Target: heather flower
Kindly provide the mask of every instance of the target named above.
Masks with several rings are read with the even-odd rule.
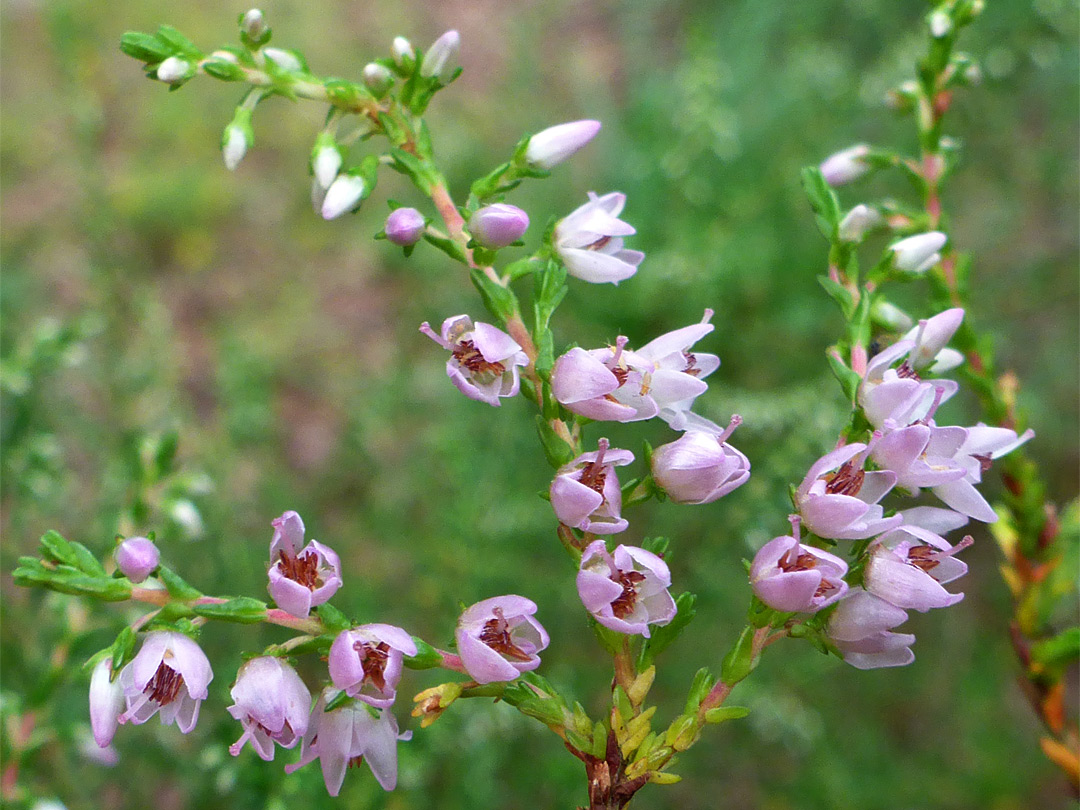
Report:
[[[578,348],[571,349],[557,360],[552,372],[552,391],[556,399],[570,411],[597,420],[626,422],[647,419],[658,415],[676,430],[693,429],[722,435],[724,429],[689,411],[695,399],[708,388],[703,379],[720,365],[719,358],[711,354],[690,352],[691,346],[715,328],[709,322],[713,310],[706,310],[702,322],[661,335],[635,352],[627,349],[628,338],[620,336],[613,347],[588,351]]]
[[[849,568],[843,559],[815,547],[803,545],[799,541],[799,517],[792,515],[793,534],[772,539],[757,552],[751,566],[749,574],[752,589],[759,599],[773,609],[785,612],[814,613],[840,599],[849,588],[843,578]]]
[[[859,204],[852,208],[838,224],[838,236],[841,241],[852,243],[861,242],[865,234],[870,230],[878,226],[882,221],[882,216],[878,211],[864,204]]]
[[[452,78],[457,68],[457,58],[460,47],[460,36],[456,30],[450,30],[441,35],[432,45],[423,57],[420,68],[420,75],[425,78],[436,78],[440,83],[445,84]]]
[[[213,676],[209,661],[197,643],[183,634],[172,631],[154,631],[147,635],[140,650],[120,674],[118,680],[123,690],[126,703],[126,711],[118,718],[120,723],[130,722],[141,725],[160,711],[163,724],[176,723],[181,732],[188,734],[196,724],[201,702],[208,696],[208,685]]]
[[[571,527],[598,534],[610,534],[624,531],[629,523],[621,517],[622,495],[614,467],[631,463],[635,456],[628,450],[610,449],[607,439],[603,438],[598,441],[598,451],[580,455],[558,471],[550,487],[550,500],[560,522]]]
[[[92,672],[89,693],[89,707],[91,727],[94,740],[100,748],[108,748],[119,724],[119,718],[125,707],[124,690],[118,679],[112,678],[112,658],[104,658],[96,664]]]
[[[931,417],[939,405],[954,395],[958,389],[957,382],[945,379],[922,380],[906,358],[916,347],[916,340],[904,340],[897,342],[870,359],[858,392],[858,400],[869,422],[877,428],[883,428],[888,423],[894,426],[905,426]],[[891,368],[900,360],[899,368]]]
[[[324,707],[338,695],[335,690],[327,688],[320,695],[312,711],[306,733],[303,737],[300,761],[286,766],[285,771],[290,774],[317,758],[320,762],[326,787],[330,795],[335,797],[339,794],[347,769],[366,761],[377,781],[384,790],[394,790],[397,780],[397,741],[411,739],[411,732],[399,733],[396,718],[388,708],[377,713],[365,704],[351,701],[328,712]]]
[[[499,398],[517,395],[520,385],[518,366],[528,365],[528,358],[519,345],[507,334],[498,328],[482,322],[473,323],[467,315],[459,315],[447,319],[443,322],[440,335],[435,333],[425,321],[419,329],[452,354],[447,363],[447,373],[452,383],[469,398],[499,407]]]
[[[246,742],[250,741],[258,756],[265,761],[274,760],[274,743],[288,749],[294,747],[307,730],[311,707],[311,695],[305,684],[293,668],[279,657],[262,656],[251,659],[242,665],[230,693],[235,705],[228,707],[228,712],[243,725],[243,735],[228,749],[233,756],[237,756]]]
[[[263,13],[258,8],[253,8],[244,13],[241,19],[240,24],[241,31],[248,37],[253,40],[258,41],[266,34],[269,29],[265,21]]]
[[[322,217],[327,220],[334,219],[358,207],[366,195],[370,191],[364,178],[358,174],[344,173],[337,176],[325,191],[320,211]]]
[[[329,672],[334,686],[345,691],[349,695],[376,707],[385,708],[392,705],[396,696],[396,687],[401,678],[403,657],[417,655],[417,648],[410,635],[401,628],[386,624],[366,624],[340,633],[335,639],[329,653]]]
[[[271,522],[274,532],[270,547],[271,566],[268,572],[268,591],[279,607],[291,615],[306,619],[312,608],[328,601],[342,585],[340,559],[331,548],[313,540],[301,549],[305,531],[303,522],[297,512],[289,510]]]
[[[530,137],[526,150],[525,159],[530,166],[543,170],[549,170],[565,160],[586,145],[601,130],[601,122],[593,120],[580,120],[550,127]]]
[[[652,478],[674,502],[689,504],[711,503],[743,484],[750,476],[750,462],[744,454],[725,441],[741,422],[741,417],[734,415],[727,429],[720,435],[690,429],[679,439],[655,449],[651,457]]]
[[[526,212],[515,206],[499,203],[482,207],[472,214],[468,223],[469,232],[477,244],[485,248],[496,249],[505,247],[519,240],[529,226],[529,218]]]
[[[965,469],[952,458],[966,439],[967,430],[956,426],[940,427],[918,423],[891,431],[874,444],[870,457],[882,468],[894,472],[897,477],[896,484],[917,495],[920,488],[938,485],[963,478],[966,474]]]
[[[829,185],[834,187],[852,182],[860,178],[870,170],[870,166],[865,159],[869,154],[870,148],[865,144],[859,144],[830,155],[820,166],[820,171]]]
[[[123,540],[114,551],[114,558],[120,572],[132,582],[137,584],[142,582],[158,567],[160,555],[158,548],[154,542],[144,537],[134,537]]]
[[[582,556],[576,582],[579,595],[587,610],[605,627],[624,634],[650,636],[649,624],[667,625],[676,615],[676,605],[669,592],[671,577],[667,564],[657,555],[639,547],[620,545],[610,555],[603,540],[596,540],[587,547]]]
[[[909,665],[915,657],[909,646],[915,641],[915,635],[894,633],[890,631],[907,620],[907,612],[858,587],[854,587],[840,600],[827,625],[827,633],[848,664],[860,669],[868,669]]]
[[[963,308],[950,308],[928,319],[923,319],[904,336],[904,340],[914,340],[914,345],[907,357],[907,361],[914,370],[919,371],[927,369],[930,374],[937,375],[956,367],[963,362],[963,354],[946,346],[961,324],[965,314]]]
[[[637,230],[618,218],[627,200],[623,193],[613,192],[600,197],[590,191],[589,202],[579,207],[556,225],[553,236],[554,247],[570,275],[591,283],[617,283],[633,275],[645,255],[640,252],[623,248],[623,237],[635,234]]]
[[[901,526],[895,530],[883,535],[872,544],[864,574],[864,586],[867,591],[901,609],[912,609],[924,612],[932,608],[946,607],[963,600],[963,593],[950,593],[942,586],[966,574],[968,565],[952,556],[973,542],[969,535],[954,547],[932,532],[913,526]]]
[[[947,505],[957,511],[986,523],[997,521],[996,513],[974,485],[981,482],[981,474],[991,466],[993,460],[1007,454],[1032,438],[1035,433],[1029,429],[1019,437],[1013,429],[993,427],[980,423],[973,427],[966,429],[964,441],[955,450],[952,459],[966,471],[964,477],[934,486],[931,491]]]
[[[901,270],[913,273],[923,273],[938,263],[941,257],[938,251],[947,243],[947,235],[935,231],[914,235],[901,240],[889,246],[888,250],[893,253],[893,260],[896,267]]]
[[[404,207],[393,210],[387,219],[384,230],[388,240],[395,245],[406,247],[416,244],[422,236],[426,227],[425,217],[415,208]]]
[[[512,680],[522,673],[536,669],[540,664],[539,652],[549,645],[548,633],[533,617],[538,607],[531,600],[517,595],[507,595],[487,599],[472,605],[460,616],[455,636],[458,653],[468,674],[480,684]]]
[[[796,502],[804,524],[809,530],[823,538],[856,540],[870,537],[896,527],[903,519],[898,516],[883,518],[883,508],[877,503],[896,483],[896,474],[890,471],[864,471],[863,463],[870,447],[861,443],[853,443],[839,448],[827,454],[814,463],[796,491]]]

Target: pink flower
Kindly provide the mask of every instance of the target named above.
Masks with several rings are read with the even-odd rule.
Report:
[[[560,522],[571,527],[598,534],[610,534],[624,531],[629,523],[621,517],[622,495],[614,467],[631,463],[635,458],[629,450],[609,449],[608,439],[603,438],[598,441],[598,451],[580,455],[558,471],[550,487],[551,503]]]
[[[542,170],[549,170],[565,160],[586,145],[601,130],[601,122],[593,120],[580,120],[550,127],[530,137],[526,150],[525,159],[529,165]]]
[[[251,659],[241,666],[230,694],[234,702],[227,712],[242,723],[243,735],[228,749],[233,756],[237,756],[246,742],[250,741],[258,756],[265,761],[273,761],[275,743],[287,749],[294,747],[307,730],[311,707],[311,694],[294,669],[282,659],[272,656],[262,656]]]
[[[907,612],[860,588],[851,588],[840,601],[828,621],[827,632],[847,663],[860,669],[902,666],[910,664],[915,657],[909,646],[915,641],[915,635],[894,633],[889,631],[907,620]]]
[[[720,366],[719,358],[711,354],[690,352],[691,346],[715,328],[708,322],[714,312],[706,309],[702,322],[661,335],[635,352],[627,349],[628,338],[620,336],[612,347],[590,351],[578,348],[572,349],[557,360],[552,372],[552,391],[556,399],[572,412],[596,420],[626,422],[644,420],[658,415],[677,431],[691,429],[722,435],[723,429],[689,410],[696,398],[708,388],[703,379]]]
[[[613,192],[600,197],[590,191],[588,202],[575,210],[556,225],[553,236],[555,250],[570,275],[591,283],[617,283],[633,275],[645,255],[640,252],[623,248],[623,237],[635,234],[637,230],[618,218],[627,200],[624,194]]]
[[[858,392],[858,400],[869,422],[876,428],[907,426],[917,421],[929,419],[940,404],[952,397],[958,389],[957,382],[945,379],[922,380],[907,358],[922,344],[906,339],[898,342],[874,356],[869,362]],[[898,368],[892,368],[893,364],[901,362]]]
[[[799,517],[792,515],[793,535],[776,537],[764,545],[756,554],[749,573],[752,589],[761,601],[773,609],[785,612],[814,613],[840,599],[849,588],[843,578],[849,568],[843,559],[815,547],[803,545],[798,541]]]
[[[912,609],[924,612],[932,608],[946,607],[963,600],[963,593],[951,594],[942,585],[964,576],[968,569],[967,565],[952,556],[973,543],[970,535],[955,546],[951,546],[938,535],[916,526],[902,526],[876,539],[871,546],[864,574],[864,586],[867,591],[902,609]]]
[[[397,786],[397,741],[411,739],[411,732],[399,733],[396,718],[388,708],[377,713],[365,704],[351,701],[331,711],[326,711],[325,706],[339,694],[328,687],[319,697],[311,714],[306,733],[303,737],[300,761],[286,766],[285,771],[290,774],[317,758],[320,762],[326,787],[330,795],[335,797],[339,794],[347,769],[365,760],[381,787],[389,792]]]
[[[327,602],[342,585],[340,560],[337,554],[327,546],[313,540],[301,550],[305,529],[300,516],[294,511],[287,511],[273,521],[274,533],[270,548],[271,567],[268,572],[268,591],[279,607],[291,615],[306,619],[311,608]]]
[[[522,673],[536,669],[540,664],[539,652],[549,645],[548,633],[533,617],[538,607],[532,601],[518,595],[507,595],[487,599],[473,605],[464,611],[459,620],[455,636],[459,655],[468,674],[480,684],[514,680]]]
[[[105,658],[98,662],[93,669],[89,693],[89,702],[91,726],[95,742],[101,748],[108,748],[118,726],[119,718],[125,707],[124,691],[118,679],[112,679],[112,658]]]
[[[832,539],[864,539],[896,527],[903,521],[899,516],[883,518],[883,508],[877,503],[896,483],[896,474],[889,471],[864,471],[863,463],[870,447],[861,443],[845,445],[825,455],[812,465],[796,492],[796,502],[805,526],[820,537]]]
[[[989,468],[993,460],[1007,454],[1035,436],[1034,432],[1029,429],[1019,437],[1013,429],[987,426],[981,423],[965,430],[965,437],[952,455],[953,461],[966,471],[962,478],[935,485],[931,491],[949,507],[982,522],[991,523],[997,521],[997,514],[975,487],[981,480],[981,473]]]
[[[208,696],[208,685],[213,676],[208,659],[195,641],[180,633],[171,631],[155,631],[147,634],[142,647],[131,662],[121,672],[118,679],[124,693],[127,709],[118,719],[120,723],[130,722],[141,725],[160,711],[163,724],[176,723],[181,732],[188,734],[196,724],[201,702]]]
[[[425,321],[419,329],[452,354],[447,363],[447,373],[453,384],[467,397],[497,407],[501,404],[499,398],[517,395],[520,386],[519,367],[528,365],[528,358],[520,346],[507,334],[498,328],[482,322],[473,323],[466,314],[447,318],[441,326],[441,335],[436,334]]]
[[[665,625],[673,619],[676,613],[676,605],[669,592],[671,577],[667,564],[655,554],[639,547],[620,545],[609,555],[603,540],[595,540],[583,552],[577,579],[578,593],[587,610],[604,626],[623,634],[638,634],[649,638],[649,624]]]
[[[750,462],[744,454],[725,441],[741,422],[741,417],[735,415],[724,432],[719,435],[690,429],[678,440],[661,446],[652,452],[651,467],[653,478],[671,499],[677,503],[694,504],[711,503],[745,483],[750,474]]]
[[[529,217],[525,211],[513,205],[497,203],[482,207],[472,214],[468,223],[469,232],[478,245],[491,249],[503,248],[517,241],[523,236],[529,225]]]
[[[963,478],[966,473],[964,468],[952,458],[966,439],[967,430],[959,427],[940,427],[917,423],[903,428],[892,430],[875,443],[870,457],[882,468],[894,472],[897,477],[897,485],[917,495],[921,487],[934,486]]]
[[[142,582],[159,566],[159,551],[154,542],[144,537],[132,537],[124,540],[119,544],[114,552],[114,558],[119,569],[130,581],[137,584]]]
[[[329,672],[334,686],[345,691],[350,696],[377,707],[384,708],[391,706],[396,698],[396,687],[402,675],[403,657],[417,655],[416,644],[405,630],[389,624],[366,624],[340,633],[335,639],[329,653]]]
[[[388,241],[399,246],[406,247],[416,244],[422,236],[426,227],[426,220],[416,208],[402,207],[391,212],[386,221],[384,229]]]

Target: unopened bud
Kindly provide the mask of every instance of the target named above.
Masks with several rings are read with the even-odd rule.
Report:
[[[327,220],[335,219],[345,213],[354,210],[364,198],[367,185],[363,177],[355,174],[343,174],[338,176],[328,188],[322,203],[321,212],[322,217]]]
[[[820,165],[820,169],[827,183],[831,186],[838,186],[852,182],[866,174],[870,168],[869,164],[864,161],[870,150],[869,145],[859,144],[836,153],[830,156]]]
[[[901,270],[914,273],[922,273],[934,266],[941,258],[938,252],[947,242],[947,236],[943,233],[934,231],[915,235],[901,240],[890,246],[889,250],[893,253],[895,266]]]
[[[243,34],[255,43],[260,44],[260,42],[269,31],[262,12],[258,8],[253,8],[243,14],[240,20],[240,27]]]
[[[871,316],[874,321],[893,331],[900,332],[906,332],[914,326],[914,320],[897,306],[880,298],[873,306],[871,310]]]
[[[517,241],[528,230],[529,218],[526,212],[512,205],[498,203],[482,207],[471,215],[468,225],[469,232],[478,244],[489,249],[496,249],[505,247]]]
[[[251,125],[251,110],[245,107],[237,108],[233,121],[225,128],[222,139],[222,154],[227,169],[231,171],[235,170],[253,142],[253,131]]]
[[[323,131],[318,137],[312,152],[312,169],[316,184],[324,191],[329,188],[337,176],[342,164],[342,155],[332,134]]]
[[[841,241],[854,243],[861,242],[866,232],[880,224],[883,219],[878,211],[863,204],[859,204],[850,210],[840,222],[838,228],[838,236]]]
[[[407,207],[394,210],[387,218],[384,230],[388,241],[399,246],[406,247],[416,244],[423,234],[426,227],[426,221],[422,214],[416,209]]]
[[[191,73],[191,65],[185,60],[175,56],[171,56],[160,63],[156,71],[156,77],[161,81],[171,84],[177,84],[188,78]]]
[[[436,40],[425,54],[422,61],[420,71],[421,76],[425,78],[433,78],[444,84],[448,82],[458,67],[457,58],[460,47],[460,36],[456,30],[449,30]]]
[[[303,64],[299,58],[292,52],[278,48],[269,47],[263,49],[263,53],[280,69],[289,72],[299,72],[304,69]]]
[[[390,70],[384,66],[378,63],[372,62],[365,66],[362,72],[362,79],[364,83],[376,98],[383,98],[393,85],[394,81],[394,77]]]
[[[952,29],[953,23],[948,13],[940,10],[936,10],[929,16],[929,26],[931,33],[934,38],[939,39],[947,35]]]
[[[159,551],[156,545],[150,540],[144,537],[133,537],[122,541],[114,552],[114,558],[121,573],[134,583],[142,583],[159,565]]]
[[[562,162],[587,144],[600,130],[601,122],[593,120],[582,120],[553,126],[533,135],[529,140],[525,158],[527,163],[536,168],[547,170]]]
[[[395,64],[402,68],[406,68],[411,61],[415,59],[415,52],[409,40],[403,37],[399,36],[394,38],[391,50],[391,54]]]

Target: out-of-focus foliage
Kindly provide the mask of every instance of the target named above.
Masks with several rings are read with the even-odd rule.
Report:
[[[329,800],[314,765],[286,779],[281,766],[226,752],[240,727],[223,712],[241,652],[281,638],[272,628],[211,628],[203,638],[218,672],[197,730],[186,737],[152,723],[119,731],[120,768],[87,760],[86,676],[78,666],[133,615],[12,587],[8,572],[48,527],[104,552],[117,531],[157,531],[165,560],[207,592],[260,593],[272,516],[296,508],[314,536],[342,552],[346,583],[338,604],[359,619],[400,623],[434,642],[448,642],[459,604],[510,591],[534,598],[553,639],[544,674],[579,697],[602,692],[611,675],[597,660],[547,506],[538,496],[550,478],[523,401],[493,411],[461,397],[444,378],[444,358],[415,326],[481,307],[466,278],[441,255],[420,248],[410,261],[369,237],[381,228],[387,196],[417,205],[403,181],[387,176],[358,216],[324,224],[308,207],[306,156],[323,111],[274,99],[255,113],[256,144],[235,175],[222,166],[217,142],[237,100],[230,87],[202,80],[168,95],[116,49],[121,31],[173,23],[207,49],[233,39],[236,8],[210,2],[19,0],[3,7],[2,258],[3,620],[3,760],[27,798],[60,798],[68,808],[283,808],[288,807],[493,808],[564,806],[584,801],[583,771],[550,733],[503,706],[465,701],[401,748],[400,790],[386,796],[364,770],[349,774],[341,800]],[[264,4],[277,44],[302,48],[316,73],[355,75],[399,33],[423,45],[450,26],[462,31],[464,76],[430,110],[437,148],[457,194],[508,153],[522,132],[585,116],[603,119],[602,135],[550,181],[514,193],[539,227],[583,202],[586,191],[624,190],[646,259],[638,275],[615,290],[575,283],[554,324],[558,339],[594,346],[621,333],[639,343],[715,308],[717,331],[701,347],[723,357],[702,409],[717,421],[742,413],[738,443],[755,464],[750,483],[708,507],[653,506],[632,517],[628,540],[661,533],[673,538],[675,580],[700,594],[696,622],[663,659],[654,695],[677,700],[698,666],[717,663],[739,629],[748,591],[740,559],[786,526],[786,491],[840,428],[842,402],[822,355],[841,323],[815,281],[825,254],[797,180],[799,168],[857,140],[915,147],[912,126],[881,107],[882,92],[911,74],[924,4],[910,0],[538,3],[343,2]],[[1012,808],[1064,806],[1062,783],[1037,748],[1037,728],[1018,690],[1006,632],[1009,604],[991,543],[979,532],[962,605],[915,620],[917,663],[899,671],[860,672],[796,646],[772,648],[737,697],[751,717],[724,725],[680,760],[681,785],[645,790],[638,801],[656,808]],[[958,248],[976,253],[974,323],[996,336],[1003,366],[1016,368],[1038,437],[1030,452],[1048,471],[1057,500],[1077,489],[1076,8],[1065,0],[992,0],[962,45],[983,60],[984,85],[959,96],[947,129],[965,141],[965,163],[945,195]],[[178,471],[161,483],[139,478],[147,440],[180,429]],[[612,444],[637,448],[641,426],[612,426]],[[423,673],[406,675],[402,696],[435,683]],[[957,403],[951,421],[973,416]],[[670,436],[649,425],[654,443]]]

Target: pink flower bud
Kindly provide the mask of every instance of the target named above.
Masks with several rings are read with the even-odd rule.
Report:
[[[373,62],[365,66],[362,72],[362,78],[364,83],[376,98],[383,98],[393,85],[394,77],[391,71],[383,65]]]
[[[391,243],[405,247],[416,244],[422,236],[426,227],[425,217],[416,209],[406,207],[395,209],[387,218],[384,230],[387,238]]]
[[[858,144],[829,156],[820,166],[820,170],[826,181],[830,186],[838,186],[852,182],[860,178],[870,170],[870,165],[863,160],[870,153],[870,148],[865,144]]]
[[[562,162],[589,143],[601,128],[601,122],[593,120],[582,120],[553,126],[533,135],[529,140],[525,157],[527,164],[539,169],[548,170]]]
[[[579,595],[586,608],[604,626],[621,633],[650,636],[649,624],[665,625],[673,619],[676,613],[676,605],[669,592],[671,577],[667,564],[658,556],[644,549],[632,546],[618,545],[613,553],[609,554],[603,540],[596,540],[587,547],[583,553],[576,582]]]
[[[446,32],[436,40],[425,54],[421,63],[420,75],[425,78],[434,78],[444,84],[450,80],[457,68],[457,58],[460,47],[460,36],[456,30],[451,30]]]
[[[160,554],[157,546],[150,540],[144,537],[132,537],[121,542],[114,552],[114,558],[121,573],[134,583],[141,583],[158,567]]]
[[[742,420],[734,415],[727,430],[719,436],[696,430],[689,430],[679,439],[654,450],[651,459],[652,474],[655,481],[674,502],[689,504],[701,504],[710,503],[729,493],[749,479],[751,465],[745,455],[725,441]]]
[[[487,599],[473,605],[464,611],[459,620],[455,636],[459,655],[468,674],[480,684],[515,680],[521,673],[536,669],[540,664],[539,652],[549,645],[548,633],[533,617],[538,607],[531,600],[517,595],[507,595]]]
[[[489,249],[496,249],[508,246],[520,239],[529,226],[529,218],[526,212],[512,205],[498,203],[482,207],[472,214],[468,223],[469,232],[478,244]]]

